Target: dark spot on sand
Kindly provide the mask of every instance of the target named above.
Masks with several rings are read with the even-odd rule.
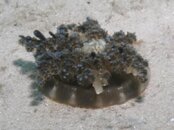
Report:
[[[1,72],[3,72],[8,68],[5,66],[1,66],[0,69]]]

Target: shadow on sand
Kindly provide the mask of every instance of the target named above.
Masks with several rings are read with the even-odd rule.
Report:
[[[30,104],[32,106],[36,106],[40,104],[43,100],[44,98],[40,90],[40,88],[37,81],[36,74],[36,66],[34,62],[28,61],[22,59],[18,59],[14,61],[13,64],[18,67],[20,67],[20,70],[22,74],[27,75],[31,80],[32,78],[32,84],[30,86],[31,93],[30,98],[31,96],[32,100]]]

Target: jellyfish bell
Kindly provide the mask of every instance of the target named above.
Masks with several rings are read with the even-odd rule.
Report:
[[[148,80],[144,83],[143,83],[137,79],[137,78],[132,75],[122,74],[115,74],[110,80],[109,85],[104,87],[102,92],[98,94],[95,89],[96,88],[91,87],[90,89],[80,88],[74,85],[67,84],[60,81],[58,81],[54,84],[50,83],[44,84],[46,85],[42,87],[42,92],[48,97],[53,100],[57,102],[69,105],[76,107],[89,108],[101,108],[118,104],[122,104],[130,100],[131,99],[141,96],[148,84]]]

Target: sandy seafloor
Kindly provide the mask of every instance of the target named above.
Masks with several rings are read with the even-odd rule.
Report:
[[[174,0],[0,0],[0,130],[174,130]],[[44,97],[38,90],[36,86],[32,85],[34,81],[29,76],[34,72],[34,59],[32,53],[27,53],[24,48],[18,45],[19,34],[32,35],[33,30],[37,29],[41,31],[48,37],[48,31],[55,32],[57,26],[63,23],[81,23],[88,16],[98,20],[103,28],[107,30],[109,34],[119,30],[135,32],[141,44],[136,46],[137,50],[149,61],[151,72],[151,79],[148,87],[145,93],[145,97],[143,103],[138,103],[132,100],[122,105],[117,105],[102,109],[93,110],[89,109],[76,108],[54,102]]]

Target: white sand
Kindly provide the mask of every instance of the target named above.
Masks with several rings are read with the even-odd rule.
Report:
[[[0,130],[84,130],[157,130],[174,130],[174,44],[174,0],[146,0],[88,0],[89,4],[88,5],[87,0],[0,0]],[[147,90],[146,89],[144,102],[140,103],[135,103],[133,100],[119,106],[114,106],[102,109],[95,110],[75,108],[61,104],[56,103],[46,98],[42,99],[41,95],[36,88],[31,87],[33,80],[28,77],[33,69],[32,63],[34,59],[31,53],[27,53],[24,48],[17,44],[19,34],[32,35],[33,29],[38,29],[48,36],[48,31],[52,31],[55,32],[57,26],[63,23],[76,23],[84,21],[87,16],[89,16],[99,21],[102,27],[106,29],[110,33],[121,30],[125,31],[136,32],[138,38],[144,41],[141,45],[137,46],[137,48],[141,54],[149,60],[151,72],[151,80]]]

